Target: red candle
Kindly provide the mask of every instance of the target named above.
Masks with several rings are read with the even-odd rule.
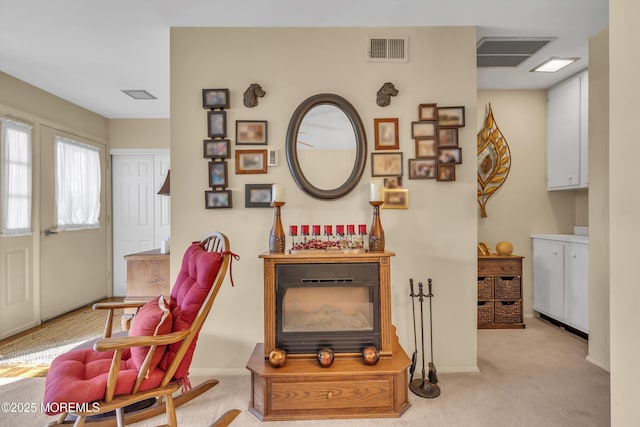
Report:
[[[354,235],[355,233],[354,226],[353,224],[349,224],[348,226],[347,224],[347,234],[350,235]]]
[[[336,225],[336,234],[340,235],[344,235],[344,225]]]
[[[309,225],[301,225],[301,234],[306,236],[307,235],[309,234]]]
[[[313,225],[313,235],[320,235],[320,225]]]
[[[359,224],[359,234],[361,235],[365,235],[367,233],[366,230],[366,224]]]
[[[297,225],[291,225],[290,228],[290,233],[288,233],[292,236],[297,236],[298,229]]]
[[[332,225],[325,225],[324,228],[324,234],[329,236],[333,234],[332,231]]]

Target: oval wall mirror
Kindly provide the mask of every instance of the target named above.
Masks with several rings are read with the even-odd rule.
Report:
[[[318,94],[310,97],[301,103],[294,112],[289,124],[286,140],[286,152],[289,168],[296,184],[310,196],[321,199],[334,199],[342,197],[351,191],[358,183],[366,166],[367,150],[366,136],[363,125],[357,111],[346,99],[334,94]]]

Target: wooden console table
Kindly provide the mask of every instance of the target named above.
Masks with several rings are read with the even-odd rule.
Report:
[[[127,294],[123,302],[133,302],[146,301],[163,293],[167,299],[170,294],[170,254],[162,254],[158,248],[153,250],[131,254],[124,256],[127,263]],[[127,327],[132,314],[135,313],[135,309],[125,309],[125,314],[122,319],[123,327]]]

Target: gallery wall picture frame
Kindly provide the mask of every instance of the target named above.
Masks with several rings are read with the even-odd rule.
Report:
[[[274,167],[278,165],[278,150],[274,149],[269,149],[268,152],[268,166],[270,167]]]
[[[228,176],[227,161],[221,161],[217,162],[211,161],[208,166],[209,174],[209,187],[213,188],[217,188],[221,187],[223,188],[228,186]]]
[[[232,208],[232,194],[231,190],[207,190],[204,192],[205,196],[205,208],[209,209]]]
[[[207,112],[208,118],[208,136],[211,138],[226,138],[227,132],[226,111],[222,110],[212,110]]]
[[[219,159],[223,159],[230,158],[230,139],[217,139],[215,140],[203,140],[203,158]]]
[[[415,140],[415,156],[418,158],[434,157],[437,156],[437,140],[434,138],[420,138]]]
[[[267,150],[235,150],[235,170],[236,174],[258,174],[267,173]]]
[[[426,138],[435,138],[437,134],[437,121],[412,121],[411,136],[413,139]]]
[[[402,177],[384,177],[383,180],[383,188],[393,189],[402,187]]]
[[[438,127],[438,147],[458,147],[458,127]]]
[[[398,119],[399,118],[374,118],[375,142],[375,150],[395,150],[399,149]]]
[[[272,193],[272,184],[245,184],[245,208],[267,208],[271,207]]]
[[[268,141],[268,134],[267,121],[261,120],[236,120],[236,145],[266,145]]]
[[[436,179],[437,171],[437,167],[438,163],[437,158],[433,157],[434,158],[417,158],[408,160],[409,179]]]
[[[438,148],[438,159],[440,164],[462,164],[462,151],[460,147],[446,147],[444,148]]]
[[[202,89],[202,96],[203,108],[208,109],[222,109],[230,107],[230,96],[229,89]]]
[[[456,173],[455,164],[443,164],[439,163],[437,171],[437,181],[455,181],[456,177]]]
[[[372,177],[396,176],[401,177],[403,174],[403,152],[395,152],[393,153],[371,153],[371,167]]]
[[[465,106],[456,106],[454,107],[439,107],[437,111],[438,111],[438,126],[447,127],[465,127]]]
[[[427,103],[425,104],[419,104],[418,109],[418,117],[420,121],[437,121],[438,117],[437,108],[437,103]]]
[[[382,189],[383,201],[382,208],[387,209],[408,209],[409,205],[409,190],[404,188],[396,189]]]

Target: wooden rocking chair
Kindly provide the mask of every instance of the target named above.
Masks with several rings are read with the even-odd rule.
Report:
[[[45,384],[44,404],[52,410],[47,415],[59,415],[59,419],[48,426],[63,424],[102,426],[124,425],[159,415],[166,411],[169,426],[177,426],[175,408],[193,399],[217,384],[218,380],[208,380],[191,389],[187,376],[198,334],[210,310],[223,281],[232,258],[238,256],[230,252],[229,241],[223,233],[213,232],[199,242],[194,242],[186,251],[168,305],[161,296],[146,303],[103,303],[94,305],[95,309],[108,309],[104,338],[97,341],[93,348],[73,350],[58,357],[52,362]],[[110,337],[114,308],[139,307],[128,336]],[[241,411],[233,409],[224,414],[211,425],[220,427],[229,425]],[[153,405],[138,411],[125,413],[124,408],[151,399]],[[181,388],[184,393],[174,398],[172,394]],[[115,416],[96,416],[113,411]],[[74,407],[69,408],[68,402],[74,402]]]

